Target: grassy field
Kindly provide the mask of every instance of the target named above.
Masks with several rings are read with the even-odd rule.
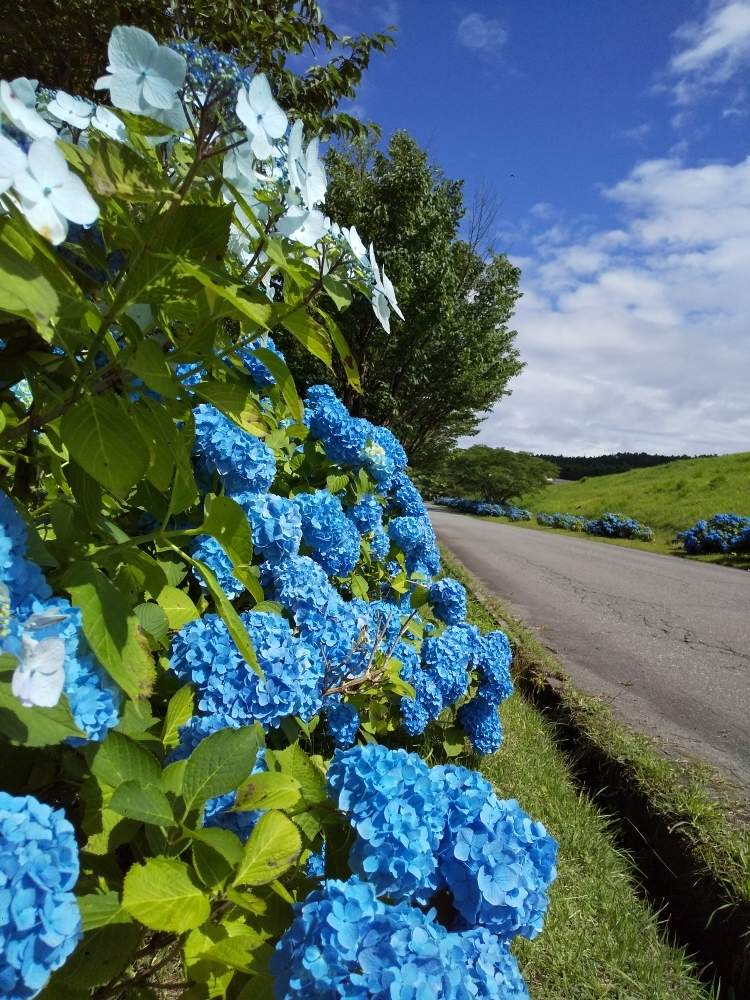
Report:
[[[478,765],[503,797],[515,797],[533,817],[541,820],[560,843],[558,877],[550,893],[550,908],[543,933],[534,942],[519,941],[515,949],[534,1000],[707,1000],[712,994],[696,977],[696,969],[682,951],[668,944],[656,915],[636,893],[633,868],[626,855],[616,848],[606,818],[574,784],[565,760],[540,714],[516,693],[503,706],[501,713],[506,736],[503,748],[497,753],[471,765]],[[496,620],[475,599],[470,600],[470,619],[485,629],[497,628]]]
[[[652,527],[655,533],[654,544],[616,540],[615,543],[661,552],[675,552],[679,549],[673,543],[674,536],[700,519],[709,517],[718,512],[732,512],[750,516],[750,451],[730,455],[682,460],[660,466],[601,477],[590,477],[568,484],[550,485],[521,499],[518,504],[535,512],[565,512],[593,518],[606,511],[625,513]],[[724,556],[703,557],[712,561],[728,561]],[[750,560],[729,560],[741,566]],[[529,527],[528,523],[521,522],[521,526]]]

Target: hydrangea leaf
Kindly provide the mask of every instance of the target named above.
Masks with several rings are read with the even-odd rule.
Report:
[[[327,367],[331,368],[332,364],[331,342],[325,331],[301,306],[290,310],[288,306],[280,305],[275,305],[277,322],[290,332],[309,352],[325,363]]]
[[[71,984],[77,989],[85,989],[89,995],[92,988],[108,983],[119,974],[132,957],[142,938],[142,928],[132,923],[110,923],[86,933],[83,939],[67,962],[52,978],[45,992],[51,997],[56,997],[58,981],[66,985]]]
[[[145,784],[158,784],[161,779],[161,766],[158,760],[141,744],[113,729],[99,746],[91,764],[91,771],[99,781],[113,788],[117,788],[121,783],[132,780]]]
[[[187,594],[175,587],[166,584],[157,594],[157,602],[166,614],[170,629],[177,630],[190,621],[200,616],[193,602]]]
[[[81,609],[84,633],[93,651],[101,664],[114,681],[133,699],[148,696],[153,686],[155,675],[154,662],[144,645],[137,618],[131,612],[121,593],[100,570],[90,563],[76,562],[67,570],[62,582],[75,604]]]
[[[301,802],[301,786],[293,776],[280,772],[261,772],[250,777],[237,788],[234,810],[247,811],[259,809],[291,809]]]
[[[362,388],[357,363],[343,334],[333,318],[322,310],[318,310],[318,313],[325,324],[330,338],[341,361],[349,384],[355,391],[362,393]]]
[[[211,798],[230,792],[237,788],[252,768],[259,748],[263,745],[263,733],[258,725],[234,729],[223,729],[203,739],[189,757],[184,775],[182,792],[187,812]]]
[[[262,293],[250,294],[242,285],[230,283],[222,275],[213,273],[184,260],[180,264],[181,271],[198,281],[204,288],[209,298],[209,302],[219,300],[222,305],[217,314],[231,315],[236,318],[249,320],[256,326],[262,329],[270,329],[273,325],[273,306]]]
[[[56,706],[52,708],[25,708],[12,693],[10,682],[0,681],[0,732],[11,742],[30,747],[40,747],[58,744],[71,737],[84,738],[85,734],[75,725],[67,700],[63,694]],[[2,661],[13,661],[14,667],[16,662],[14,658],[4,656]]]
[[[188,866],[179,860],[153,856],[142,865],[134,865],[125,877],[123,889],[123,907],[138,921],[151,929],[181,933],[197,927],[206,921],[210,914],[209,900],[203,891],[193,880]]]
[[[112,796],[109,807],[115,812],[127,818],[162,827],[170,827],[176,825],[172,809],[164,793],[155,785],[144,784],[135,780],[128,780],[119,785]]]
[[[131,203],[150,202],[167,197],[174,197],[175,193],[165,181],[155,165],[134,149],[123,144],[97,137],[92,141],[93,157],[87,174],[96,193],[105,197],[116,197]],[[157,123],[153,123],[152,129],[165,129]],[[159,134],[149,130],[148,135]]]
[[[304,800],[308,806],[319,804],[328,800],[325,772],[321,758],[313,758],[304,752],[298,744],[295,743],[281,751],[267,752],[266,757],[269,769],[275,769],[293,777],[300,786]]]
[[[171,748],[177,745],[179,741],[179,728],[187,722],[194,713],[194,694],[190,684],[185,684],[172,696],[167,706],[162,733],[162,741],[165,747]]]
[[[332,275],[326,275],[323,279],[323,287],[339,311],[345,310],[352,303],[352,294],[349,285]]]
[[[134,607],[134,613],[137,618],[142,629],[155,639],[158,642],[166,637],[169,629],[169,625],[167,617],[162,608],[157,604],[153,602],[145,602]]]
[[[132,407],[129,414],[135,424],[135,428],[147,446],[148,463],[145,475],[149,482],[160,492],[166,492],[174,480],[175,456],[179,454],[179,432],[170,414],[160,405],[150,399],[143,397],[138,400],[137,406]]]
[[[154,340],[146,339],[139,344],[126,363],[127,369],[139,377],[152,390],[169,399],[176,399],[183,390],[181,383],[174,377],[163,352]]]
[[[0,310],[25,319],[47,340],[51,340],[53,333],[53,323],[59,312],[60,301],[57,292],[51,283],[38,269],[35,265],[23,258],[9,247],[0,243]]]
[[[201,528],[201,532],[212,536],[219,542],[231,560],[235,571],[249,565],[252,559],[253,550],[250,526],[246,515],[241,506],[229,497],[208,494],[205,503],[206,518]]]
[[[111,924],[131,923],[133,918],[123,909],[119,895],[115,890],[101,893],[92,893],[78,897],[78,904],[82,919],[82,929],[86,932]]]
[[[256,347],[252,351],[268,369],[273,376],[292,417],[299,422],[303,420],[303,407],[291,373],[287,365],[275,352],[263,347]]]
[[[270,811],[263,815],[253,830],[245,846],[244,857],[234,882],[235,885],[248,885],[255,886],[267,884],[276,879],[295,863],[301,852],[301,835],[295,824],[282,813],[277,811]]]
[[[261,417],[261,410],[254,396],[253,388],[249,379],[242,380],[238,378],[233,381],[220,382],[208,380],[202,381],[192,388],[195,394],[213,405],[249,433],[262,437],[267,433],[267,428]]]
[[[149,452],[148,447],[117,397],[100,395],[82,398],[63,415],[60,427],[61,436],[71,455],[86,472],[117,496],[123,498],[145,474],[149,466]]]
[[[242,859],[243,845],[235,834],[228,830],[210,827],[191,832],[193,864],[199,877],[204,884],[211,888],[224,883],[236,869]]]

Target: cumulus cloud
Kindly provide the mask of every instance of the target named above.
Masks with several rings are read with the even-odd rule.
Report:
[[[750,64],[750,0],[714,0],[709,4],[703,19],[682,24],[675,34],[677,48],[670,62],[668,72],[673,96],[678,104],[689,105],[728,81]]]
[[[746,450],[750,439],[750,324],[750,157],[738,163],[688,167],[671,158],[640,162],[625,179],[603,193],[622,211],[623,226],[602,231],[557,223],[537,236],[534,251],[523,262],[523,297],[517,313],[518,345],[528,366],[513,386],[513,392],[484,422],[479,441],[528,450],[592,454],[622,450],[701,453]]]
[[[508,33],[502,21],[498,19],[485,16],[479,12],[472,12],[463,17],[458,24],[457,33],[459,42],[465,47],[485,53],[498,53],[508,40]]]

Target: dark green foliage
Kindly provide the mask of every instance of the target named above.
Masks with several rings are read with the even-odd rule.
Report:
[[[445,488],[451,495],[473,497],[489,502],[502,503],[539,488],[556,475],[558,469],[549,462],[526,453],[480,445],[476,445],[469,448],[455,450],[445,462],[442,472]]]
[[[367,128],[352,115],[334,111],[341,99],[352,98],[373,52],[382,52],[393,41],[389,34],[340,36],[324,22],[322,12],[315,0],[188,0],[171,3],[166,0],[115,0],[104,4],[94,0],[19,0],[6,8],[1,21],[0,78],[12,79],[21,75],[39,79],[42,86],[58,87],[72,93],[90,93],[94,82],[105,70],[107,41],[115,24],[133,24],[151,32],[159,41],[168,41],[177,36],[233,53],[241,62],[268,75],[283,106],[292,116],[304,119],[306,130],[353,137],[365,136]],[[289,68],[289,59],[302,54],[315,54],[314,64],[300,74]]]
[[[536,456],[552,463],[559,467],[559,477],[565,480],[577,480],[591,476],[600,476],[629,471],[633,469],[654,467],[690,457],[685,455],[675,456],[641,453],[619,452],[614,454],[594,456],[571,456],[540,454]]]
[[[427,466],[460,436],[475,433],[481,415],[508,392],[508,382],[523,369],[509,324],[518,297],[520,273],[504,255],[481,256],[476,242],[459,239],[459,226],[465,213],[462,182],[445,178],[408,134],[399,131],[390,139],[387,154],[372,148],[332,149],[327,158],[329,185],[326,207],[333,221],[355,225],[366,245],[374,241],[382,264],[395,286],[405,323],[392,314],[390,336],[383,331],[366,302],[355,302],[339,322],[359,367],[364,394],[360,397],[340,380],[337,387],[354,413],[397,429],[413,465]],[[310,383],[325,378],[323,369],[311,368],[309,356],[298,353],[295,367],[299,381]]]

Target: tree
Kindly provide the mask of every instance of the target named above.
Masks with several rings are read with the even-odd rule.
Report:
[[[365,136],[368,128],[351,115],[334,111],[342,99],[354,97],[363,72],[367,69],[372,52],[382,52],[394,39],[388,34],[341,36],[326,24],[316,0],[114,0],[106,5],[92,0],[18,0],[11,13],[4,17],[3,45],[0,51],[0,78],[11,79],[20,76],[38,78],[43,86],[58,87],[72,93],[89,93],[97,77],[104,72],[107,39],[114,24],[134,24],[151,32],[160,42],[180,38],[194,40],[232,54],[242,63],[269,76],[279,99],[294,118],[302,118],[308,131],[342,135],[352,138]],[[305,52],[329,54],[336,50],[337,54],[299,74],[290,68],[289,61]]]
[[[549,462],[523,452],[513,452],[503,448],[476,445],[471,447],[454,451],[446,462],[443,475],[448,491],[453,495],[479,498],[488,502],[503,503],[542,487],[548,479],[557,476],[557,468]]]
[[[406,132],[397,132],[391,139],[386,153],[369,147],[334,148],[327,156],[329,186],[326,207],[333,220],[354,222],[365,243],[374,242],[386,271],[394,283],[405,322],[391,316],[391,335],[384,333],[368,306],[356,303],[340,319],[341,328],[359,366],[364,393],[358,397],[340,378],[338,388],[352,410],[374,421],[397,427],[412,464],[428,464],[450,447],[459,436],[474,434],[481,415],[508,392],[508,382],[523,368],[513,342],[516,332],[507,327],[517,298],[520,273],[504,255],[479,253],[478,239],[462,240],[457,233],[465,211],[461,181],[447,179]],[[300,355],[299,380],[308,382],[325,377],[322,369],[310,369],[309,360]]]

